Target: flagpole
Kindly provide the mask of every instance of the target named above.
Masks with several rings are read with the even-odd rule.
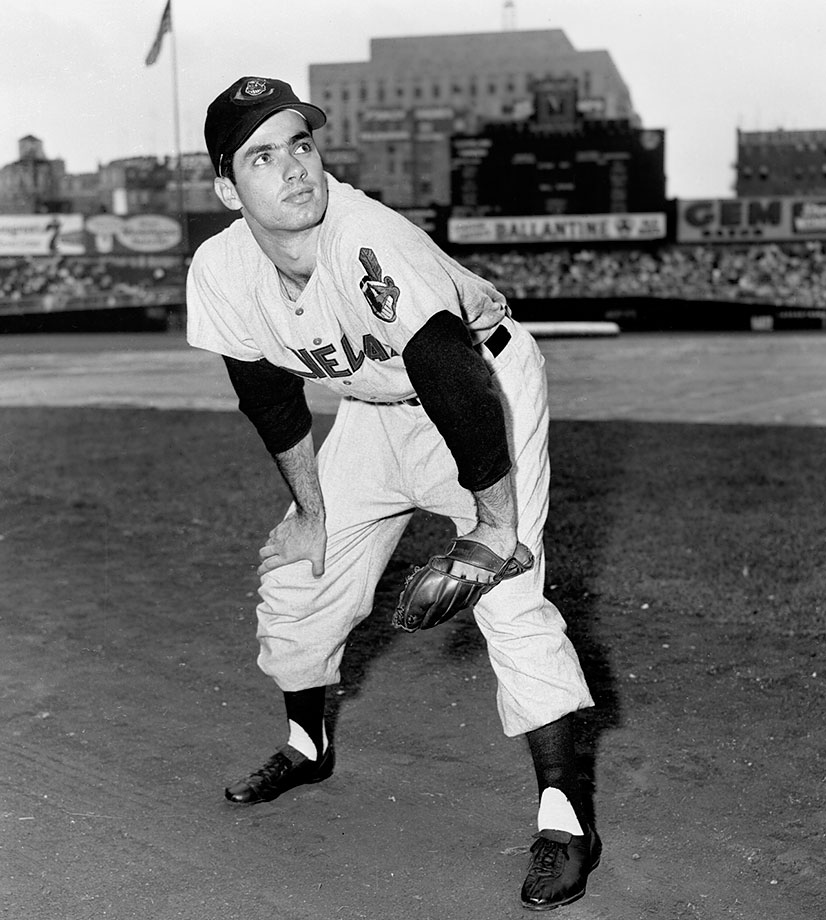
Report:
[[[180,115],[176,37],[176,30],[173,16],[170,32],[171,60],[173,95],[174,146],[176,158],[177,196],[178,212],[182,230],[182,246],[184,255],[183,260],[185,265],[185,260],[189,253],[189,238],[184,194],[182,153],[180,135]],[[170,0],[170,15],[172,12],[172,4]]]

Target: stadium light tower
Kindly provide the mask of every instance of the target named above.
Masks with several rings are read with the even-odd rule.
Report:
[[[516,27],[516,10],[514,0],[505,0],[503,7],[503,31],[513,31]]]

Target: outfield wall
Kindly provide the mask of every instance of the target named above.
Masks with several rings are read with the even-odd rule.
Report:
[[[729,301],[642,297],[610,298],[562,298],[510,300],[514,318],[526,323],[603,322],[615,323],[623,332],[714,331],[754,331],[819,330],[826,328],[826,309],[799,309],[768,304],[736,303]]]
[[[572,331],[579,324],[612,324],[621,332],[735,332],[818,331],[826,329],[826,310],[798,309],[761,304],[733,303],[726,301],[689,300],[657,298],[559,298],[546,299],[512,300],[510,304],[514,317],[538,330],[546,326],[553,335],[553,325],[569,324]],[[173,305],[110,306],[104,309],[77,308],[51,313],[0,314],[0,333],[150,331],[165,331],[185,328],[185,308],[178,303]]]

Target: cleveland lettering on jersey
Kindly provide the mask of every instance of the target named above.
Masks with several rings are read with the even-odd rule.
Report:
[[[388,345],[382,343],[368,332],[362,338],[361,350],[356,351],[345,333],[342,337],[339,348],[330,342],[312,349],[289,349],[309,370],[303,371],[290,368],[291,372],[306,378],[336,378],[350,376],[359,370],[366,358],[381,362],[400,355],[397,351]]]

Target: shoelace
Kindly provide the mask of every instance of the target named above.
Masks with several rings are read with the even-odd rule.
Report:
[[[293,767],[292,763],[284,754],[279,751],[270,758],[261,768],[250,775],[250,779],[258,777],[267,782],[271,782],[279,778],[286,772]]]
[[[534,856],[529,873],[550,878],[556,878],[560,876],[568,858],[567,845],[541,837],[531,847]]]

